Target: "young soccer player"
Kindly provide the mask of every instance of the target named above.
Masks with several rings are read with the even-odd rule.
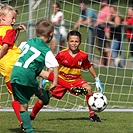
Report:
[[[49,90],[52,91],[55,87],[57,85],[58,73],[58,63],[51,51],[49,47],[45,44],[50,42],[53,36],[54,31],[54,27],[52,23],[48,21],[44,20],[40,20],[36,25],[36,36],[38,37],[29,40],[23,47],[22,52],[19,57],[13,68],[11,78],[11,83],[13,88],[13,92],[15,100],[19,101],[21,106],[20,111],[20,115],[23,121],[23,126],[25,130],[26,133],[34,133],[34,131],[31,124],[29,112],[28,114],[28,103],[32,95],[34,94],[41,100],[44,105],[48,104],[49,100],[49,92],[42,89],[38,87],[39,85],[37,80],[36,77],[39,76],[43,78],[51,80],[53,78],[54,78]],[[51,68],[53,68],[54,75],[51,73],[47,72],[43,70],[45,64]]]
[[[6,4],[1,6],[0,7],[0,72],[4,78],[8,91],[11,96],[12,104],[12,106],[17,117],[21,125],[22,121],[20,117],[20,105],[18,101],[14,100],[14,98],[12,92],[12,87],[10,83],[10,79],[12,68],[18,57],[21,51],[17,46],[16,47],[15,41],[17,38],[20,30],[26,30],[26,27],[23,25],[17,26],[19,27],[15,30],[12,26],[14,25],[17,15],[17,10],[10,6]]]
[[[88,69],[95,79],[97,88],[100,89],[101,93],[104,93],[104,88],[103,90],[102,85],[93,67],[88,59],[88,55],[84,52],[79,49],[79,45],[81,44],[81,34],[77,31],[73,30],[75,31],[70,31],[68,34],[67,39],[68,47],[70,48],[60,51],[56,56],[56,58],[59,64],[59,77],[68,82],[68,83],[73,85],[73,87],[85,88],[89,91],[88,92],[86,96],[86,102],[89,108],[90,116],[90,120],[94,122],[101,122],[101,120],[89,106],[88,104],[88,100],[93,93],[92,90],[91,86],[84,80],[82,78],[81,71],[82,67],[84,69]],[[67,90],[71,92],[72,92],[71,89],[66,88],[63,86],[58,84],[54,90],[52,92],[52,96],[53,96],[58,99],[61,99],[65,94]],[[33,109],[35,108],[37,103],[40,103],[41,106],[41,102],[39,99],[33,108],[32,112],[31,113],[31,119],[33,120],[38,112],[36,110]]]

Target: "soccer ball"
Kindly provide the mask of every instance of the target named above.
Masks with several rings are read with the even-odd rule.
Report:
[[[107,106],[107,100],[106,96],[101,93],[95,93],[89,98],[88,103],[89,104],[91,109],[96,112],[102,112]]]

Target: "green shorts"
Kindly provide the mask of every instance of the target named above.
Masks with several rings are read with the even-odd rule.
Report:
[[[12,85],[13,89],[13,93],[15,100],[19,101],[21,105],[22,104],[28,104],[28,102],[29,102],[31,97],[38,91],[38,87],[34,87],[24,86],[14,83]]]

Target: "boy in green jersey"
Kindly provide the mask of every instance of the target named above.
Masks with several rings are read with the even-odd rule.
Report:
[[[45,65],[53,68],[54,70],[53,82],[52,83],[49,90],[51,90],[55,88],[57,84],[58,74],[58,63],[51,51],[49,47],[45,44],[50,42],[53,36],[54,31],[54,27],[52,23],[48,21],[44,20],[40,20],[36,25],[36,37],[27,41],[25,45],[23,46],[22,51],[18,59],[13,68],[11,78],[11,82],[13,89],[14,99],[20,102],[20,115],[23,121],[24,132],[29,133],[34,133],[30,119],[30,116],[28,110],[28,103],[31,97],[35,94],[38,98],[42,100],[45,105],[48,104],[49,100],[49,96],[48,94],[49,92],[38,87],[39,85],[37,80],[36,77],[39,76],[43,78],[47,78],[49,73],[46,73],[43,69]]]

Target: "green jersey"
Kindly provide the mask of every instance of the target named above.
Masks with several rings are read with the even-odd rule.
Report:
[[[40,73],[43,69],[45,65],[45,58],[46,54],[50,51],[50,49],[46,44],[41,38],[36,37],[36,38],[31,39],[25,44],[19,57],[13,68],[11,78],[11,83],[16,83],[24,86],[37,87],[38,87],[38,82],[36,78]]]

